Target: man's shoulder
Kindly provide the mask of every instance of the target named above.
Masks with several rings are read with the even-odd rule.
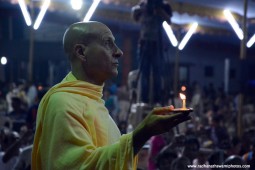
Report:
[[[86,98],[86,96],[82,96],[78,94],[71,93],[65,92],[55,92],[57,93],[53,93],[49,98],[49,103],[53,103],[52,102],[57,105],[63,106],[63,104],[73,104],[71,105],[79,104],[79,103],[84,101],[84,98]]]
[[[84,107],[88,106],[88,104],[86,104],[82,98],[77,97],[77,95],[68,93],[66,92],[56,92],[58,93],[51,94],[50,98],[49,96],[48,102],[41,106],[41,108],[45,108],[47,110],[45,111],[51,114],[45,114],[49,116],[50,117],[60,116],[62,118],[66,117],[63,115],[68,115],[71,113],[80,113],[84,111],[85,109]]]

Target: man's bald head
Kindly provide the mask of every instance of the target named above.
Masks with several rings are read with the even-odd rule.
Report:
[[[66,31],[63,39],[63,43],[65,51],[68,55],[70,62],[71,66],[71,70],[73,74],[78,80],[82,80],[99,85],[102,85],[105,81],[114,76],[118,75],[118,58],[124,54],[118,47],[115,43],[115,38],[112,33],[110,29],[104,24],[99,22],[92,21],[90,22],[81,22],[73,24]]]
[[[63,44],[65,52],[70,56],[72,55],[72,50],[75,44],[82,43],[80,44],[85,44],[85,45],[89,43],[93,40],[100,37],[100,29],[98,28],[106,27],[107,29],[107,26],[102,23],[94,21],[90,21],[88,22],[80,22],[72,24],[66,31],[63,38]]]

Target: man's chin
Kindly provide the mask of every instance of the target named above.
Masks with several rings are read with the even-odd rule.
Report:
[[[108,79],[114,78],[118,76],[118,70],[113,70],[110,72],[108,72],[107,76],[108,74],[107,78],[108,76]]]
[[[112,71],[114,72],[110,72],[107,77],[109,77],[106,79],[109,79],[114,78],[118,76],[118,71]]]

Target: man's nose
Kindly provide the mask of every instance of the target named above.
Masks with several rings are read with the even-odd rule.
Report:
[[[122,50],[118,47],[116,45],[116,50],[114,54],[114,57],[118,58],[122,56],[123,54]]]

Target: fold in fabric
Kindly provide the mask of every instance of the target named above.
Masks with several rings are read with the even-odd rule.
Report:
[[[69,170],[73,169],[77,170],[81,169],[94,170],[123,170],[136,169],[137,161],[137,157],[134,157],[132,141],[132,133],[121,135],[117,126],[109,115],[108,111],[105,107],[102,97],[103,86],[99,86],[82,81],[77,80],[72,73],[69,73],[62,82],[56,85],[49,90],[43,98],[39,106],[36,127],[36,132],[34,140],[32,155],[32,170],[59,170]]]

